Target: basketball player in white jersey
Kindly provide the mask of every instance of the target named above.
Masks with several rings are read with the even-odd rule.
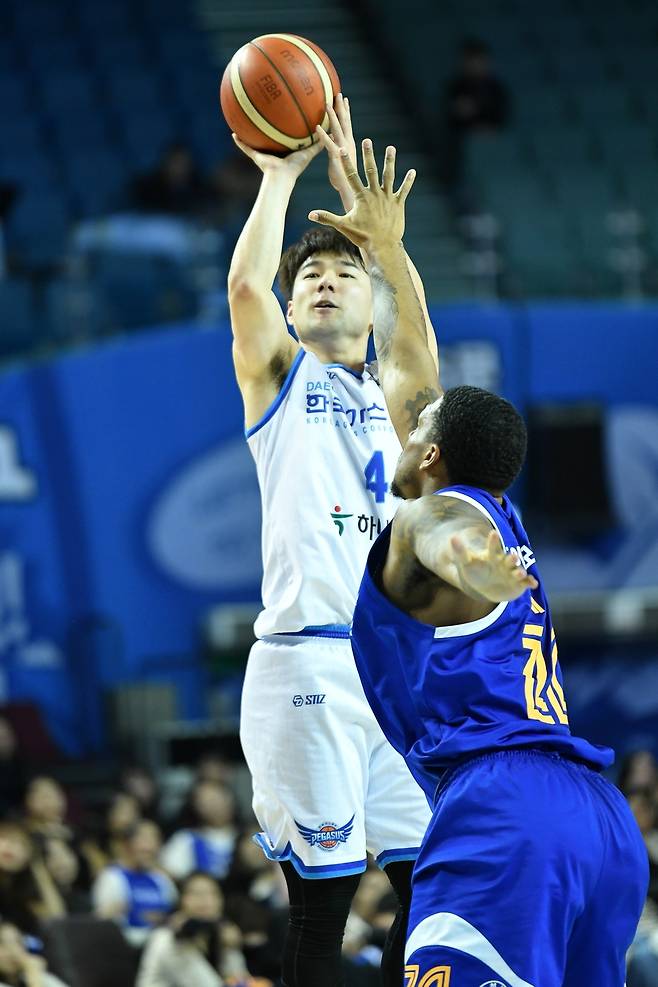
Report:
[[[370,281],[359,250],[333,230],[312,229],[281,258],[286,210],[297,179],[323,146],[329,151],[329,177],[348,211],[353,197],[338,155],[342,146],[356,159],[347,103],[340,96],[330,115],[333,141],[321,133],[315,146],[280,157],[259,153],[235,141],[263,172],[260,193],[234,251],[228,282],[235,368],[244,403],[246,437],[256,463],[263,504],[263,610],[255,624],[257,640],[249,657],[242,702],[241,740],[253,780],[255,813],[263,830],[259,840],[266,855],[282,864],[290,895],[290,920],[283,960],[284,987],[339,987],[342,983],[340,948],[351,902],[370,851],[388,875],[401,903],[398,918],[389,936],[382,963],[383,982],[389,987],[401,987],[412,866],[430,817],[428,804],[399,756],[386,741],[367,703],[351,654],[348,629],[370,545],[395,512],[389,486],[401,450],[378,383],[364,363],[373,314]],[[288,308],[285,319],[272,288],[278,269]],[[436,353],[436,340],[428,317],[428,336]],[[409,266],[421,295],[418,274]]]

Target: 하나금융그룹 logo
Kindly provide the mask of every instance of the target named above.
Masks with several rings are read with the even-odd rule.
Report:
[[[339,536],[342,536],[344,529],[344,520],[353,517],[353,514],[343,513],[340,505],[335,505],[334,511],[330,512],[333,522],[336,526],[338,528]]]

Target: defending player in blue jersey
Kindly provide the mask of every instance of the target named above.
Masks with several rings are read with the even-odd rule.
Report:
[[[645,847],[624,798],[600,773],[613,762],[613,752],[571,734],[550,609],[530,541],[506,492],[518,474],[525,458],[526,432],[522,418],[508,402],[480,388],[456,387],[427,405],[415,421],[414,397],[437,385],[422,336],[419,304],[405,268],[401,244],[390,233],[401,205],[392,193],[390,151],[380,186],[372,151],[365,147],[366,188],[346,161],[345,167],[357,200],[346,218],[315,214],[367,249],[372,267],[376,344],[396,351],[395,369],[381,381],[391,417],[404,445],[393,482],[403,504],[370,553],[354,616],[351,642],[364,690],[385,735],[405,759],[426,794],[434,813],[415,867],[406,956],[405,987],[623,987],[626,953],[635,931],[647,890],[648,871]]]

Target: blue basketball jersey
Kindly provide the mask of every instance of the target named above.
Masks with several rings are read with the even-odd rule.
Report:
[[[529,539],[508,497],[501,503],[484,491],[463,485],[438,490],[437,495],[459,499],[478,509],[497,530],[507,551],[515,550],[526,570],[536,578],[539,587],[515,600],[497,605],[488,616],[467,624],[437,627],[421,623],[395,606],[379,589],[378,578],[388,553],[391,525],[379,536],[370,553],[358,597],[352,626],[352,645],[356,663],[369,703],[387,739],[402,755],[432,803],[441,774],[456,763],[487,751],[528,748],[560,753],[602,769],[613,763],[614,753],[571,734],[550,609]]]
[[[149,928],[154,925],[153,914],[158,914],[164,917],[169,913],[175,903],[174,894],[169,882],[159,872],[148,872],[136,871],[122,867],[117,867],[129,887],[128,909],[126,920],[127,925],[132,928]]]

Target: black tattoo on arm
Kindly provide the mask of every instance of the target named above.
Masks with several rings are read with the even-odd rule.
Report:
[[[410,432],[417,427],[420,414],[427,406],[438,399],[439,393],[437,389],[428,386],[418,391],[415,398],[406,401],[404,407],[408,414],[408,428]]]
[[[447,522],[471,522],[473,518],[472,508],[462,502],[439,496],[430,496],[411,502],[407,502],[399,509],[395,519],[395,529],[399,538],[412,546],[420,539],[428,535],[433,535],[440,524]]]

